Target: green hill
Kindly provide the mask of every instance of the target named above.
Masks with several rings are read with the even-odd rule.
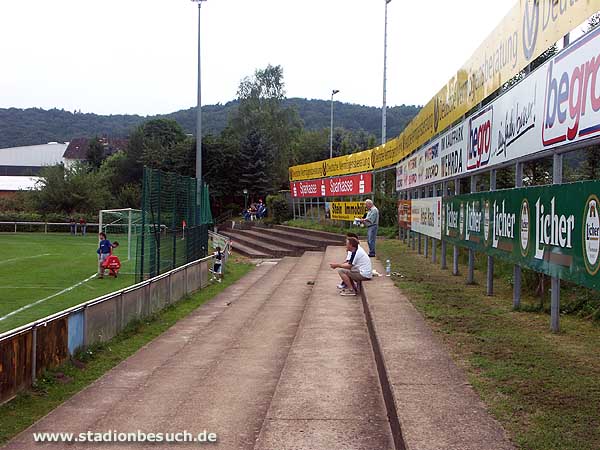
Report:
[[[96,136],[127,137],[132,129],[146,120],[158,117],[167,117],[177,120],[187,133],[195,133],[196,109],[192,108],[167,114],[154,116],[124,115],[99,115],[91,113],[77,113],[56,109],[46,110],[38,108],[21,109],[13,108],[0,109],[0,148],[38,144],[55,141],[60,142],[68,141],[76,137],[91,137]],[[381,133],[381,108],[335,102],[335,126],[354,131],[362,130],[379,137]],[[310,100],[299,98],[292,98],[284,100],[284,105],[295,107],[306,128],[312,130],[330,127],[330,102],[325,100]],[[219,134],[227,125],[229,116],[238,106],[237,100],[225,104],[209,105],[203,106],[203,134]],[[387,133],[388,139],[398,135],[405,126],[419,111],[419,107],[402,105],[388,108],[387,119]]]

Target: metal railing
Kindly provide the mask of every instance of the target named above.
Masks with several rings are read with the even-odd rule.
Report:
[[[48,233],[48,227],[66,227],[66,232],[70,232],[71,224],[62,222],[59,223],[55,222],[48,222],[14,221],[0,221],[0,231],[3,231],[4,226],[12,232],[18,232],[18,227],[28,227],[30,231],[32,227],[38,227],[41,229],[43,226],[44,233]],[[87,230],[93,229],[98,230],[99,224],[97,223],[86,223]],[[74,229],[78,230],[82,227],[77,222]]]

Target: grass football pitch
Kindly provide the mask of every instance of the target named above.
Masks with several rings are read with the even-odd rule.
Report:
[[[135,255],[127,262],[127,236],[108,236],[121,243],[114,253],[120,258],[122,265],[118,278],[107,277],[100,279],[94,276],[97,272],[98,263],[96,251],[98,244],[97,234],[90,234],[85,237],[58,233],[0,233],[0,333],[4,332],[86,301],[134,284]]]

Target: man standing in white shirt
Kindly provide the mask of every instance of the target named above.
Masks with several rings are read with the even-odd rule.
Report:
[[[350,237],[346,239],[346,250],[352,254],[349,260],[342,264],[336,263],[330,263],[331,269],[337,269],[343,283],[347,286],[352,288],[342,290],[340,294],[344,296],[357,296],[357,288],[355,282],[366,281],[372,279],[372,267],[370,259],[366,252],[361,248],[357,239]]]

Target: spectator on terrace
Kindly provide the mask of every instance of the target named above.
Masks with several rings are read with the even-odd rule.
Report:
[[[372,266],[369,257],[359,244],[359,241],[353,237],[346,238],[346,249],[350,254],[349,260],[341,264],[337,263],[330,263],[331,269],[338,269],[338,273],[343,283],[347,286],[351,286],[351,288],[344,289],[339,293],[343,296],[356,296],[358,292],[357,282],[370,280],[372,277]]]

